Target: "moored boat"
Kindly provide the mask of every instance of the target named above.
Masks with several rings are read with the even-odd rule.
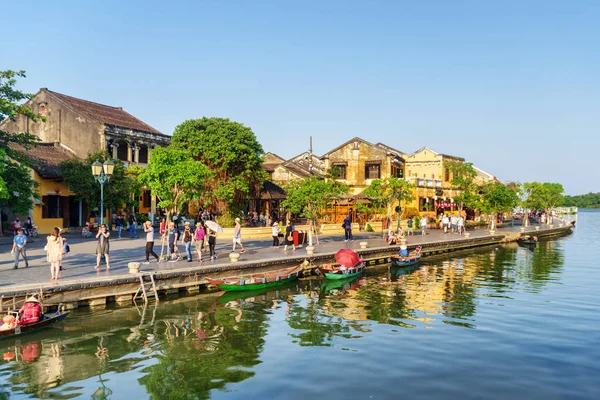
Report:
[[[335,280],[350,279],[359,276],[366,267],[364,262],[361,261],[352,267],[347,267],[343,265],[338,265],[326,264],[319,267],[320,272],[323,273],[326,279]]]
[[[26,333],[30,333],[44,328],[55,323],[63,320],[71,311],[61,311],[59,306],[59,310],[53,313],[46,313],[40,321],[24,325],[17,325],[16,327],[9,329],[0,329],[0,339],[3,339],[20,335]]]
[[[389,258],[393,266],[398,267],[405,267],[417,265],[420,261],[421,257],[421,248],[417,247],[415,250],[409,253],[407,252],[402,255],[402,250],[396,255]]]
[[[537,237],[536,236],[526,235],[522,235],[517,238],[517,240],[518,244],[531,246],[532,245],[536,245],[538,241]]]
[[[301,264],[300,265],[283,269],[282,269],[249,275],[244,275],[236,277],[222,278],[206,278],[207,281],[225,291],[246,291],[274,287],[298,279],[305,265]]]
[[[361,257],[352,249],[345,248],[338,251],[335,256],[337,264],[324,264],[317,269],[324,275],[326,279],[337,280],[352,278],[358,276],[366,266]]]

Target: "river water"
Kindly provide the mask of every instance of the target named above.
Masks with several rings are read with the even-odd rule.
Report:
[[[112,307],[102,310],[76,309],[64,322],[42,332],[0,342],[0,350],[6,360],[0,362],[0,399],[41,398],[184,399],[303,399],[314,398],[341,399],[455,398],[468,399],[596,399],[600,397],[600,265],[600,212],[581,211],[573,234],[549,241],[541,241],[535,249],[509,245],[431,258],[410,271],[383,265],[369,268],[363,277],[336,287],[317,279],[303,280],[275,291],[237,295],[216,293],[170,299],[147,307]]]

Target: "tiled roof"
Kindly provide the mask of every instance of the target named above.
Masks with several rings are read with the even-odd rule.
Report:
[[[153,128],[142,121],[136,118],[119,107],[113,107],[77,98],[45,89],[42,89],[56,99],[92,119],[105,124],[136,130],[163,135],[159,131]]]
[[[30,166],[43,178],[55,179],[60,177],[60,169],[59,164],[64,161],[70,160],[76,158],[73,154],[60,147],[55,147],[54,143],[40,143],[28,149],[19,144],[13,143],[9,143],[9,153],[19,153],[12,156],[19,156],[29,160]]]
[[[265,171],[269,172],[273,172],[277,166],[278,166],[282,163],[262,163],[261,166]]]
[[[272,200],[285,199],[287,194],[286,191],[279,186],[269,181],[265,181],[263,184],[263,187],[261,191],[261,198],[267,200]]]

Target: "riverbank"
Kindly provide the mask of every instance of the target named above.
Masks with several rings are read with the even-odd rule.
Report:
[[[29,249],[30,267],[13,270],[10,258],[5,253],[0,260],[0,310],[16,306],[29,294],[42,292],[47,305],[62,303],[69,308],[102,305],[108,302],[131,303],[134,295],[140,286],[139,274],[130,274],[126,264],[131,261],[140,261],[145,243],[142,239],[128,239],[114,240],[111,244],[111,255],[113,267],[109,270],[93,270],[95,241],[71,240],[72,255],[65,259],[63,277],[56,283],[48,282],[49,268],[44,259],[43,249],[39,240]],[[219,243],[218,250],[222,255],[215,261],[208,261],[208,256],[202,263],[185,261],[153,263],[143,266],[144,279],[148,281],[151,274],[154,278],[159,295],[181,291],[196,292],[209,290],[205,276],[230,276],[282,268],[307,261],[307,270],[332,261],[337,250],[344,247],[355,249],[369,264],[386,263],[390,255],[397,254],[398,246],[387,246],[379,233],[358,232],[354,241],[344,242],[339,234],[322,235],[313,255],[308,255],[305,246],[294,251],[290,249],[284,253],[280,248],[273,248],[264,240],[250,240],[245,242],[246,250],[241,256],[239,262],[231,262],[227,256],[231,248],[231,243]],[[410,249],[421,245],[424,256],[515,241],[522,231],[519,226],[501,228],[492,233],[483,229],[469,230],[469,237],[452,234],[445,234],[439,230],[433,230],[426,236],[409,236],[407,244]],[[557,224],[550,226],[528,227],[524,232],[542,237],[568,234],[572,228],[571,224]],[[361,249],[361,242],[366,244],[366,248]]]

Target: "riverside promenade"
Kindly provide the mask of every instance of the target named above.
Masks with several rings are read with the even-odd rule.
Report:
[[[111,267],[108,271],[103,263],[99,270],[94,269],[96,240],[92,238],[86,239],[75,233],[66,235],[71,251],[63,261],[63,269],[57,282],[50,282],[50,272],[43,248],[46,241],[45,235],[34,239],[27,245],[29,268],[21,261],[19,269],[13,269],[13,257],[10,253],[12,238],[0,237],[0,296],[6,304],[7,299],[42,291],[56,302],[70,302],[91,299],[99,299],[111,301],[111,297],[131,298],[139,284],[139,276],[128,271],[128,262],[144,262],[145,239],[143,233],[139,232],[140,239],[116,238],[113,231],[111,238]],[[290,245],[287,251],[282,251],[283,246],[276,248],[271,247],[271,240],[266,238],[244,240],[244,233],[250,233],[253,228],[244,228],[241,233],[246,252],[241,254],[238,262],[232,263],[228,256],[232,249],[231,237],[218,237],[216,249],[219,257],[211,262],[207,253],[203,254],[203,261],[199,263],[195,252],[192,263],[184,259],[176,262],[163,261],[159,263],[153,260],[148,265],[142,264],[141,271],[153,274],[160,289],[164,291],[193,287],[197,289],[205,283],[203,276],[229,276],[269,269],[273,269],[305,261],[317,264],[331,261],[335,252],[341,248],[353,248],[367,260],[374,259],[381,261],[398,251],[398,246],[388,246],[380,232],[355,232],[353,241],[344,242],[342,232],[334,232],[319,236],[319,245],[314,239],[315,250],[312,256],[307,255],[306,244],[293,252]],[[506,224],[493,234],[482,228],[468,230],[470,237],[449,233],[445,234],[439,229],[428,229],[425,237],[418,233],[406,239],[410,249],[421,245],[425,254],[461,250],[478,246],[491,245],[515,240],[519,235],[521,226]],[[566,225],[556,223],[552,225],[532,225],[524,232],[542,236],[550,236],[568,233],[572,228],[570,224]],[[360,249],[360,242],[367,242],[367,249]],[[185,254],[184,247],[180,246],[180,253]],[[154,250],[160,254],[160,244]]]

